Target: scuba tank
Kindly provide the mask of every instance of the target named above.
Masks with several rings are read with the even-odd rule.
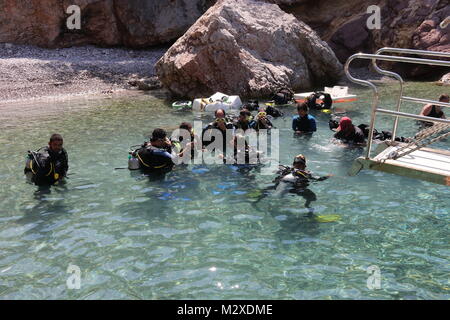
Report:
[[[143,147],[143,145],[135,145],[131,147],[130,148],[130,149],[128,157],[128,169],[131,170],[136,170],[140,169],[140,165],[139,160],[137,156],[137,151],[138,153],[139,149]],[[139,147],[136,149],[134,148]]]
[[[139,159],[131,152],[130,153],[128,157],[128,169],[131,170],[136,170],[140,169]]]

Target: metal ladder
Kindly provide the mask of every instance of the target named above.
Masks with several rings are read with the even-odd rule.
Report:
[[[346,75],[350,81],[361,85],[370,87],[373,92],[373,100],[371,110],[371,116],[369,133],[366,154],[363,161],[359,161],[360,170],[353,168],[353,175],[363,168],[373,168],[373,158],[371,158],[371,151],[373,143],[373,134],[376,117],[378,113],[392,116],[395,118],[392,133],[392,138],[390,142],[394,146],[397,132],[398,123],[400,117],[450,125],[450,120],[446,119],[440,119],[403,112],[400,111],[402,103],[404,101],[423,104],[429,103],[435,105],[446,107],[450,107],[450,103],[445,103],[433,100],[403,96],[404,86],[404,82],[401,76],[394,72],[382,69],[377,65],[377,61],[384,61],[409,63],[436,66],[450,67],[450,61],[399,56],[386,55],[383,53],[390,53],[408,55],[432,56],[450,58],[450,53],[442,52],[418,50],[394,48],[385,47],[380,49],[374,54],[368,54],[360,53],[352,55],[347,61],[344,68]],[[358,79],[352,76],[349,70],[350,63],[356,59],[362,59],[371,60],[375,71],[381,74],[389,76],[398,80],[400,86],[395,111],[379,108],[379,93],[377,87],[371,82],[366,80]]]

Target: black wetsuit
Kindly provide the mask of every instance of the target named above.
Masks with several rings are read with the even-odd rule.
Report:
[[[216,129],[220,131],[222,135],[222,149],[220,150],[224,155],[226,152],[227,142],[226,138],[226,130],[227,130],[230,129],[234,129],[234,127],[232,123],[227,121],[225,125],[226,129],[225,130],[221,130],[218,126],[216,122],[213,122],[209,124],[203,129],[202,136],[202,143],[203,147],[207,147],[208,146],[215,141],[215,138],[212,134],[211,129]]]
[[[438,112],[436,110],[436,106],[434,105],[433,104],[430,113],[429,111],[428,117],[438,118],[442,118],[444,114],[442,110]]]
[[[438,112],[436,110],[436,106],[434,105],[432,105],[431,110],[427,116],[430,117],[437,118],[441,118],[445,115],[444,114],[442,110]],[[429,127],[433,126],[434,123],[433,122],[423,121],[417,121],[417,124],[422,126],[423,127]]]
[[[273,126],[273,125],[269,119],[266,119],[266,125],[263,125],[260,121],[256,120],[252,121],[250,125],[253,130],[259,131],[261,129],[266,129],[268,130],[272,128]]]
[[[67,154],[67,152],[63,147],[60,152],[56,152],[52,150],[48,147],[44,147],[44,151],[49,153],[50,159],[50,160],[53,164],[55,168],[55,173],[59,174],[60,179],[66,176],[69,169],[69,158]]]
[[[344,134],[343,130],[336,133],[335,132],[334,138],[341,140],[346,143],[356,143],[354,144],[360,143],[364,143],[365,141],[365,137],[363,132],[359,127],[353,126],[354,127],[354,131],[352,133],[348,134]]]
[[[54,164],[55,170],[55,174],[56,172],[59,176],[61,178],[65,177],[68,171],[69,166],[68,165],[68,155],[65,149],[63,148],[59,153],[52,151],[49,147],[45,147],[44,150],[45,151],[49,153],[51,162]]]
[[[269,190],[276,190],[278,186],[282,183],[289,184],[288,194],[289,193],[298,195],[302,197],[306,200],[305,207],[309,208],[312,201],[316,201],[317,198],[314,192],[308,188],[311,181],[321,181],[325,180],[329,178],[329,176],[320,177],[314,175],[310,172],[305,170],[301,170],[286,166],[280,166],[280,170],[277,172],[278,176],[274,180],[274,186],[271,186],[263,190],[263,191],[256,201],[257,203],[268,194]],[[292,173],[296,181],[283,181],[283,178]]]
[[[241,129],[245,131],[249,129],[250,129],[250,121],[239,121],[239,120],[234,123],[234,128],[237,129]]]

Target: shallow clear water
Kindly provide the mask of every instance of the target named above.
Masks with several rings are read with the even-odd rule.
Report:
[[[174,170],[162,181],[153,181],[127,170],[113,170],[127,165],[128,146],[143,142],[154,127],[174,128],[181,121],[201,118],[190,112],[173,112],[165,101],[146,95],[133,97],[67,102],[36,106],[24,106],[21,113],[1,112],[0,195],[0,299],[12,299],[296,299],[450,299],[449,216],[450,195],[448,187],[372,171],[364,171],[354,178],[346,175],[351,163],[363,151],[346,149],[331,143],[328,123],[329,115],[316,113],[319,129],[311,139],[294,138],[290,129],[290,117],[274,120],[280,131],[281,163],[290,164],[294,155],[306,154],[309,169],[319,174],[335,174],[330,180],[314,183],[310,188],[318,198],[312,205],[318,215],[338,214],[342,219],[332,223],[319,223],[305,218],[304,199],[296,195],[270,196],[256,203],[257,191],[270,185],[274,177],[259,174],[257,169],[244,174],[229,166],[191,166]],[[24,182],[23,168],[26,151],[45,145],[49,135],[59,131],[64,137],[70,161],[70,178],[65,186],[57,186],[45,191]],[[356,123],[369,121],[369,90],[354,88],[361,99],[356,103],[343,105]],[[436,98],[443,89],[427,83],[408,83],[406,95]],[[373,264],[381,269],[381,290],[368,290],[366,269]],[[81,289],[69,290],[66,285],[70,263],[81,268]],[[384,88],[382,106],[393,108],[396,90]],[[410,136],[417,129],[413,122],[405,120],[400,123],[400,135]],[[382,116],[377,122],[377,128],[390,129],[393,120]],[[404,110],[420,111],[421,105],[406,104]],[[448,140],[437,145],[448,149]],[[287,114],[293,114],[293,109],[284,109]]]

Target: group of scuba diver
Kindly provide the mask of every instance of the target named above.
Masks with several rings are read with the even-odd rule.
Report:
[[[255,152],[259,165],[263,156],[255,147],[248,144],[244,132],[252,131],[257,134],[263,130],[269,131],[274,127],[270,119],[283,116],[283,112],[272,105],[260,107],[258,101],[251,100],[242,106],[237,116],[229,117],[224,109],[217,109],[214,114],[215,119],[201,130],[201,138],[194,132],[192,124],[188,122],[184,122],[179,125],[178,131],[169,138],[167,132],[161,128],[154,129],[149,140],[140,145],[134,146],[129,155],[128,170],[140,170],[144,173],[149,174],[164,175],[172,170],[174,166],[180,164],[179,159],[193,159],[213,145],[216,157],[223,159],[223,163],[229,163],[230,153],[233,160],[244,159],[244,165],[250,162],[250,153]],[[37,185],[53,185],[64,181],[69,168],[67,151],[63,148],[63,137],[59,134],[52,134],[47,146],[34,151],[29,151],[24,172],[28,181]],[[300,154],[295,157],[291,166],[280,165],[272,186],[261,191],[258,200],[266,196],[268,191],[276,189],[282,184],[289,185],[288,192],[297,194],[306,199],[305,207],[310,209],[310,203],[316,200],[316,196],[308,187],[311,181],[324,181],[332,175],[320,177],[314,175],[306,169],[308,161],[304,155]],[[323,93],[315,93],[302,103],[296,103],[297,114],[292,119],[292,129],[295,135],[304,135],[309,136],[318,130],[315,117],[309,114],[309,109],[330,109],[332,105],[332,99],[322,98],[323,103],[319,104],[315,101],[319,96],[323,97]],[[369,126],[364,124],[355,126],[349,117],[333,118],[329,120],[329,128],[335,132],[333,137],[342,143],[355,146],[364,146],[369,133]],[[426,105],[420,114],[432,117],[445,118],[444,114],[439,106]],[[289,101],[289,90],[274,98],[277,106],[284,104]],[[392,135],[387,131],[378,132],[374,130],[373,139],[383,140],[391,139]],[[449,102],[449,95],[441,95],[438,101]],[[218,145],[213,143],[219,134],[222,138],[222,143]],[[408,138],[398,137],[398,141],[407,142]],[[256,115],[252,115],[252,111],[257,111]],[[421,123],[427,126],[431,123]],[[232,152],[226,152],[230,147]]]

